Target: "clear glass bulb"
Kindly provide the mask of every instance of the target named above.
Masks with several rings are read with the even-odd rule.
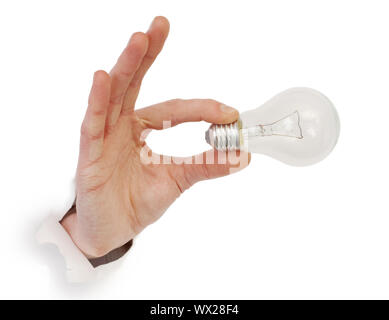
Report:
[[[241,113],[239,121],[226,125],[212,125],[206,133],[206,141],[215,148],[222,151],[231,150],[242,150],[255,153],[265,154],[288,164],[298,166],[311,165],[325,158],[332,150],[336,144],[340,131],[340,123],[336,110],[330,100],[318,91],[308,88],[292,88],[277,95],[260,107],[256,109]]]

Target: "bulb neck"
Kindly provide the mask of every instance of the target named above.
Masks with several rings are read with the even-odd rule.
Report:
[[[222,125],[216,124],[211,125],[209,129],[206,131],[205,136],[207,143],[217,150],[222,151],[232,151],[240,149],[240,139],[241,141],[240,132],[240,121],[235,122],[230,124],[226,124]]]

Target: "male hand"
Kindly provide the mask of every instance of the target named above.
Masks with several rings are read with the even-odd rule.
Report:
[[[172,100],[134,111],[134,107],[140,88],[143,77],[162,49],[169,31],[169,21],[163,17],[156,17],[147,33],[134,33],[110,74],[100,70],[95,73],[86,112],[81,131],[79,160],[76,177],[76,212],[66,216],[61,222],[81,251],[89,258],[100,257],[130,241],[147,226],[157,220],[180,194],[198,181],[227,175],[235,165],[230,164],[228,155],[226,163],[217,164],[221,154],[212,150],[216,164],[207,164],[203,153],[204,164],[189,164],[187,160],[182,164],[182,159],[174,158],[171,164],[145,162],[146,146],[143,137],[146,129],[163,129],[163,121],[171,121],[172,126],[185,122],[204,120],[211,123],[225,124],[236,121],[239,115],[236,110],[213,100]],[[244,154],[247,163],[240,163],[240,169],[249,163],[249,154]],[[237,153],[237,157],[243,158],[243,153]],[[193,162],[200,157],[193,157]]]

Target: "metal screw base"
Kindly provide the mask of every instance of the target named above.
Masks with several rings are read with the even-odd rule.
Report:
[[[238,121],[230,124],[222,125],[212,124],[205,134],[205,138],[208,144],[209,144],[214,148],[220,151],[228,151],[239,150],[240,146],[240,135],[239,130]]]

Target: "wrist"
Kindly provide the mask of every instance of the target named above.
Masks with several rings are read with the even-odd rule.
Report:
[[[77,224],[77,217],[76,212],[74,209],[72,213],[72,211],[73,207],[75,208],[75,206],[73,206],[71,210],[70,210],[60,222],[60,223],[72,240],[73,242],[82,253],[88,260],[93,259],[100,257],[99,255],[94,255],[89,253],[84,249],[82,247],[77,240],[76,232]]]

